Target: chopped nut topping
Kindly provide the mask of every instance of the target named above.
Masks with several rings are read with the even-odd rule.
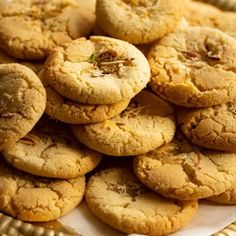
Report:
[[[92,74],[93,77],[98,77],[117,73],[120,78],[123,71],[123,68],[126,66],[131,66],[134,59],[134,58],[123,57],[119,57],[117,52],[116,51],[112,49],[108,49],[108,50],[99,54],[94,53],[89,57],[87,61],[90,63],[93,63],[95,69],[96,69]]]
[[[202,60],[202,58],[200,54],[198,52],[194,51],[183,51],[183,52],[188,60],[194,61],[198,61]]]
[[[35,146],[37,143],[33,136],[28,135],[24,137],[19,141],[22,143],[26,145],[33,146]]]

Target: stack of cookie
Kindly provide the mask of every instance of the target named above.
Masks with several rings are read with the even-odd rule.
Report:
[[[74,208],[82,201],[85,190],[85,179],[84,175],[94,169],[101,160],[102,154],[93,151],[79,143],[66,125],[52,120],[43,115],[47,104],[47,96],[45,88],[37,75],[43,67],[43,62],[56,46],[61,46],[79,37],[88,36],[92,30],[95,18],[94,10],[88,14],[83,11],[96,7],[94,3],[89,5],[85,3],[82,5],[73,0],[27,1],[0,1],[0,44],[1,50],[0,59],[0,149],[2,153],[0,163],[0,211],[22,220],[34,222],[39,221],[50,221],[62,216]]]
[[[95,24],[95,1],[55,0],[15,0],[0,2],[0,112],[0,211],[21,220],[34,222],[54,220],[69,212],[81,202],[85,193],[87,203],[92,212],[102,221],[114,228],[126,233],[137,233],[151,235],[163,235],[179,230],[193,218],[197,211],[199,199],[207,198],[212,201],[229,204],[236,204],[236,103],[236,42],[233,28],[223,29],[219,23],[214,30],[211,20],[197,22],[194,15],[186,12],[195,10],[195,3],[190,1],[165,0],[97,0]],[[214,16],[231,14],[203,5],[207,10],[201,9],[203,13],[210,11],[214,12]],[[92,171],[93,173],[86,188],[84,175]],[[107,168],[104,159],[111,159],[112,167]],[[86,38],[95,27],[97,36]],[[184,14],[190,23],[180,24]],[[123,160],[125,167],[118,164],[114,159]],[[133,43],[143,50],[144,54],[136,47]]]

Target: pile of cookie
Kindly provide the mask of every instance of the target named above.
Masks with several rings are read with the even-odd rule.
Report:
[[[0,211],[21,220],[31,222],[44,222],[56,219],[66,214],[80,203],[84,196],[91,211],[103,222],[125,233],[137,233],[151,235],[165,235],[178,230],[185,226],[197,213],[198,199],[207,199],[215,203],[236,204],[236,38],[236,28],[233,23],[234,13],[226,13],[209,5],[188,0],[97,0],[95,14],[95,1],[91,0],[0,0],[0,152]],[[85,176],[90,177],[86,186]],[[227,19],[223,25],[222,18]],[[108,159],[111,163],[106,165]]]

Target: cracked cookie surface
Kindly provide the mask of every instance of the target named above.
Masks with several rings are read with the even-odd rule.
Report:
[[[200,146],[213,149],[232,152],[236,151],[236,103],[227,103],[221,105],[208,108],[187,110],[183,109],[178,111],[178,122],[184,134],[194,143]]]
[[[178,230],[188,223],[195,214],[198,207],[197,201],[181,201],[170,199],[166,199],[142,185],[134,175],[131,169],[125,168],[114,168],[112,169],[107,169],[97,173],[89,179],[85,195],[87,204],[93,213],[103,222],[116,229],[128,234],[135,233],[149,235],[165,235]]]
[[[46,57],[54,48],[79,37],[88,36],[93,27],[95,20],[95,16],[94,12],[88,11],[88,7],[83,8],[84,4],[79,4],[78,1],[72,0],[47,0],[43,1],[35,0],[17,0],[9,1],[1,1],[0,10],[0,47],[7,53],[19,59],[41,59]]]
[[[41,82],[34,72],[24,66],[17,64],[1,64],[0,67],[0,135],[0,149],[12,145],[21,138],[25,136],[34,126],[37,122],[43,113],[45,109],[46,103],[46,93],[44,88]]]
[[[51,118],[59,120],[59,121],[71,124],[86,124],[102,122],[106,120],[110,119],[120,114],[124,110],[126,109],[129,103],[129,100],[122,101],[112,104],[96,105],[92,105],[75,102],[64,97],[55,91],[52,87],[48,86],[46,89],[47,97],[47,101],[45,113],[51,117]]]
[[[236,203],[236,176],[235,179],[230,189],[218,195],[207,198],[207,200],[211,201],[212,202],[223,204],[231,205],[235,205]]]
[[[174,30],[183,14],[183,6],[182,1],[178,0],[172,1],[174,0],[118,0],[114,1],[106,0],[98,0],[97,3],[96,13],[97,17],[97,22],[100,28],[107,34],[113,37],[122,39],[130,42],[134,44],[143,44],[152,42],[160,38]]]
[[[82,126],[72,126],[72,129],[76,137],[87,146],[102,153],[113,156],[128,156],[141,154],[152,150],[162,145],[171,141],[175,132],[175,125],[173,111],[172,107],[151,92],[143,91],[132,100],[127,109],[122,112],[121,114],[114,118],[100,123]]]
[[[176,137],[168,144],[146,154],[135,157],[133,166],[136,174],[140,181],[155,191],[166,197],[184,200],[199,199],[217,195],[231,188],[232,184],[235,179],[236,167],[236,153],[225,153],[202,150],[192,144],[184,138],[182,134],[177,133]]]
[[[81,201],[83,197],[85,189],[85,177],[79,177],[74,179],[64,180],[54,180],[32,176],[18,170],[12,167],[4,161],[3,157],[1,157],[0,162],[0,207],[1,211],[11,216],[20,220],[32,222],[49,221],[59,218],[77,206]]]
[[[58,50],[49,57],[45,65],[45,70],[44,74],[50,85],[63,96],[75,101],[88,104],[110,104],[118,102],[122,100],[129,100],[144,88],[150,79],[150,68],[147,60],[143,54],[135,47],[127,42],[107,37],[97,36],[92,36],[88,41],[84,38],[78,39],[64,46],[64,48]]]
[[[151,50],[148,56],[152,72],[152,76],[150,85],[155,92],[165,99],[181,106],[190,107],[207,107],[233,101],[236,96],[236,73],[235,69],[236,65],[236,41],[225,33],[218,30],[206,27],[187,27],[187,28],[171,34],[161,39]]]
[[[191,26],[206,26],[219,29],[220,30],[226,33],[235,38],[236,38],[236,27],[235,23],[236,19],[236,13],[232,12],[221,11],[220,9],[209,4],[193,1],[189,1],[185,15],[185,17]]]
[[[11,164],[17,168],[29,173],[35,175],[53,178],[63,178],[61,179],[74,178],[83,175],[93,170],[100,162],[102,155],[85,147],[78,142],[68,127],[63,124],[60,124],[43,118],[26,136],[21,139],[12,147],[4,149],[2,153],[5,159]]]

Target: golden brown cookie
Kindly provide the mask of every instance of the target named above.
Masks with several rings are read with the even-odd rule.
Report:
[[[1,64],[0,67],[0,149],[8,147],[16,142],[21,138],[25,136],[34,126],[37,122],[43,113],[45,109],[46,103],[46,93],[44,88],[41,82],[34,72],[24,66],[17,64]]]
[[[219,194],[231,188],[232,184],[235,179],[236,167],[236,154],[217,152],[202,150],[189,142],[179,133],[177,133],[176,137],[169,143],[151,152],[135,157],[134,162],[134,171],[142,183],[166,197],[182,200],[187,200],[204,198]]]
[[[149,60],[152,72],[152,78],[150,84],[151,88],[159,95],[165,99],[181,106],[190,107],[207,107],[233,101],[236,96],[236,73],[234,69],[236,65],[236,42],[233,38],[218,30],[206,27],[187,27],[182,30],[168,35],[160,40],[151,50],[149,54]]]
[[[47,119],[43,119],[24,137],[21,139],[12,147],[4,149],[2,153],[5,159],[11,164],[17,168],[31,174],[45,177],[65,179],[81,176],[91,171],[99,164],[102,155],[83,146],[77,141],[68,127],[60,123],[56,123]]]
[[[152,42],[160,38],[174,30],[178,24],[180,19],[183,14],[184,6],[183,1],[177,0],[130,0],[119,0],[115,1],[107,0],[98,0],[97,3],[96,13],[97,19],[96,19],[99,26],[105,33],[113,37],[125,40],[134,44],[144,44]]]
[[[236,38],[236,23],[235,25],[236,17],[236,13],[232,12],[230,12],[222,11],[216,7],[213,6],[205,3],[194,1],[189,1],[189,2],[185,16],[190,25],[195,26],[206,26],[219,29],[220,30]]]
[[[95,20],[95,16],[94,12],[88,10],[88,6],[81,3],[75,0],[46,0],[42,1],[34,0],[14,0],[12,1],[2,1],[0,4],[0,47],[7,53],[17,58],[24,59],[41,59],[46,57],[56,46],[60,46],[70,41],[79,37],[88,36],[92,30]]]
[[[49,57],[45,65],[45,70],[44,75],[49,84],[62,95],[72,100],[83,103],[90,104],[110,104],[118,102],[122,100],[129,100],[144,88],[150,79],[150,68],[147,60],[143,54],[135,47],[127,42],[107,37],[97,36],[93,36],[88,40],[81,38],[73,41],[65,46],[64,49],[59,49]]]
[[[85,189],[85,178],[83,177],[67,180],[54,180],[37,177],[21,172],[7,164],[1,156],[0,161],[0,210],[9,215],[20,220],[32,222],[50,221],[58,218],[64,215],[77,206],[81,201],[83,197]]]
[[[158,97],[151,93],[144,90],[136,96],[131,102],[127,109],[115,118],[96,124],[81,126],[72,126],[72,130],[79,141],[80,141],[87,146],[102,153],[113,156],[130,156],[145,153],[171,141],[175,132],[175,126],[173,110],[169,105]]]
[[[138,233],[136,234],[155,235],[165,235],[178,230],[185,226],[194,216],[198,207],[197,201],[182,201],[166,199],[142,185],[134,175],[131,169],[125,168],[115,168],[113,169],[107,169],[100,172],[91,177],[88,183],[86,191],[86,202],[93,213],[103,222],[114,228],[119,230],[127,234]]]
[[[232,152],[236,151],[236,103],[228,103],[221,105],[203,109],[181,110],[178,113],[178,122],[184,134],[194,143],[200,146],[213,149]]]
[[[47,101],[45,113],[51,117],[51,118],[59,120],[59,121],[71,124],[86,124],[102,122],[106,120],[110,119],[120,114],[122,111],[126,109],[129,103],[129,99],[112,104],[98,105],[92,105],[79,103],[68,99],[62,96],[58,93],[51,87],[47,85],[46,89],[47,97]]]

